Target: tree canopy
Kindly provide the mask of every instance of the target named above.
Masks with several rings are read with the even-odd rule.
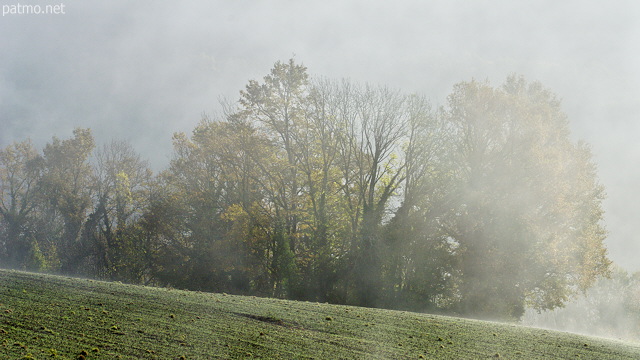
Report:
[[[599,277],[609,275],[601,204],[604,195],[588,145],[571,140],[567,119],[555,95],[539,83],[510,75],[501,87],[473,80],[456,84],[444,105],[434,109],[426,98],[379,86],[311,78],[304,66],[291,60],[277,63],[261,81],[250,80],[237,102],[228,106],[219,118],[204,117],[191,134],[174,134],[174,155],[168,167],[155,176],[129,143],[115,141],[96,151],[90,129],[77,129],[69,140],[54,139],[39,153],[28,141],[8,146],[0,152],[0,259],[5,266],[70,273],[140,283],[370,306],[446,312],[499,319],[520,318],[527,307],[542,310],[560,307],[574,294],[590,287]]]

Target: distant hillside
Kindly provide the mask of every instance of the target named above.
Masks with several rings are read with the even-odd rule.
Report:
[[[484,359],[497,358],[520,359],[640,359],[640,345],[505,324],[405,312],[301,302],[154,288],[5,270],[0,270],[0,358],[7,359],[249,359]]]

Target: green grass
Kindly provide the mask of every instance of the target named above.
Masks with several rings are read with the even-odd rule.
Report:
[[[640,359],[640,345],[513,325],[405,312],[323,304],[163,289],[11,271],[0,270],[0,359],[11,359],[293,359],[586,359]]]

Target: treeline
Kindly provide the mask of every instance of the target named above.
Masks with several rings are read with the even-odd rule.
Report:
[[[526,306],[548,310],[562,305],[573,293],[587,288],[601,275],[608,275],[601,205],[604,194],[587,146],[570,140],[567,120],[556,97],[540,85],[511,75],[499,89],[478,81],[456,84],[444,107],[433,109],[425,98],[385,88],[324,79],[309,79],[306,68],[292,61],[278,62],[262,81],[249,81],[238,102],[227,106],[219,119],[204,118],[191,135],[174,134],[174,156],[168,168],[155,176],[129,143],[116,141],[97,149],[89,129],[77,129],[69,140],[54,139],[39,152],[27,141],[13,144],[0,151],[0,258],[4,266],[182,288],[427,311],[447,311],[465,315],[499,318],[520,318]]]

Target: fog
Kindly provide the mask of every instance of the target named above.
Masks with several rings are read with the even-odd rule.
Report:
[[[580,294],[565,305],[565,307],[541,313],[529,309],[522,318],[522,324],[529,326],[548,328],[603,337],[613,338],[628,341],[640,342],[640,325],[637,312],[637,300],[640,293],[640,282],[638,276],[630,276],[624,271],[614,266],[611,279],[602,279],[598,282],[584,294]]]
[[[0,19],[0,147],[29,137],[40,146],[55,136],[68,138],[75,127],[90,127],[100,144],[115,139],[129,140],[157,171],[167,166],[171,152],[171,135],[177,131],[191,132],[204,113],[220,113],[219,98],[235,101],[248,80],[261,78],[276,61],[293,57],[307,66],[311,75],[379,84],[426,95],[435,105],[443,104],[454,83],[474,78],[500,84],[511,72],[523,75],[527,80],[542,82],[561,98],[575,138],[590,144],[608,195],[604,203],[610,259],[629,272],[640,271],[640,244],[635,227],[640,216],[639,170],[640,150],[636,137],[640,132],[640,43],[640,6],[631,1],[598,2],[594,1],[532,1],[525,4],[508,1],[386,2],[358,1],[340,2],[260,1],[161,3],[146,1],[64,1],[64,15],[7,14]]]

